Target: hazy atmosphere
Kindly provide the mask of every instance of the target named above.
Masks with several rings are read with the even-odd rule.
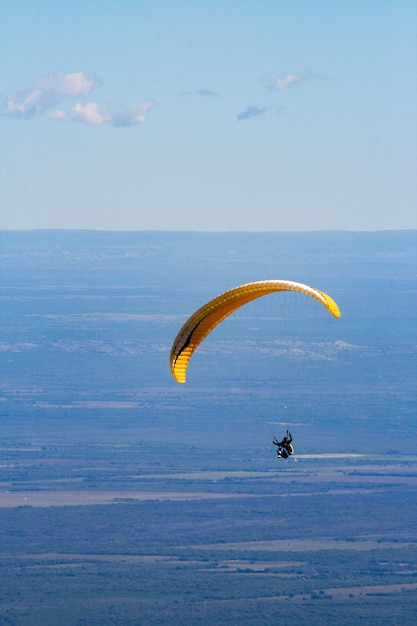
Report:
[[[243,230],[404,229],[417,227],[415,172],[417,168],[416,127],[417,10],[415,0],[319,1],[300,0],[222,1],[201,2],[170,0],[81,1],[65,2],[16,0],[1,3],[1,225],[10,229],[51,228],[205,230]]]
[[[273,626],[284,622],[296,626],[414,626],[417,622],[417,322],[417,5],[415,0],[77,0],[13,0],[0,7],[0,626]]]

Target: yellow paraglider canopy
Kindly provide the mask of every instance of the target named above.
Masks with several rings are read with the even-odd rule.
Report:
[[[340,312],[338,306],[332,298],[321,291],[300,283],[282,280],[268,280],[244,284],[224,292],[201,307],[184,323],[173,343],[170,355],[170,364],[172,375],[178,383],[185,383],[188,364],[192,355],[199,345],[211,331],[227,317],[240,307],[247,303],[270,293],[288,291],[303,293],[317,300],[336,318],[340,318]]]

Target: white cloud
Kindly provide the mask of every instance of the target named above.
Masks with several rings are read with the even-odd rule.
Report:
[[[302,82],[308,78],[308,74],[286,73],[288,74],[282,74],[275,78],[268,78],[266,81],[266,86],[271,89],[281,90],[293,87],[293,86]]]
[[[60,109],[59,109],[48,112],[48,116],[52,119],[63,120],[67,118],[68,114],[68,113]]]
[[[156,103],[152,101],[146,101],[142,103],[138,102],[131,105],[127,110],[116,115],[111,118],[111,123],[115,126],[132,126],[147,122],[146,121],[146,117],[147,113]]]
[[[110,118],[105,115],[105,108],[101,105],[95,102],[91,102],[84,105],[78,102],[73,108],[69,116],[72,120],[92,125],[100,125],[107,122]]]
[[[45,77],[27,86],[14,91],[6,100],[6,110],[9,115],[24,117],[29,117],[37,113],[42,113],[46,112],[54,107],[65,98],[79,96],[89,93],[92,88],[97,85],[97,81],[88,77],[81,72],[67,74],[59,73]]]
[[[150,100],[142,103],[138,102],[134,104],[126,110],[113,116],[107,112],[107,107],[96,102],[91,102],[84,104],[78,103],[68,112],[58,109],[50,112],[49,117],[53,119],[71,121],[82,123],[89,125],[98,125],[109,124],[118,127],[134,126],[146,122],[146,118],[147,112],[156,104]]]
[[[82,72],[71,74],[65,75],[62,81],[61,92],[64,95],[72,96],[87,93],[89,93],[91,89],[99,84],[99,81],[92,79],[88,77]]]
[[[87,95],[92,89],[98,85],[98,81],[88,77],[83,72],[67,73],[60,73],[47,76],[27,86],[14,91],[6,100],[5,114],[11,116],[28,118],[38,114],[47,115],[51,120],[70,121],[99,126],[105,124],[110,124],[117,127],[122,126],[134,126],[145,122],[149,110],[156,104],[152,101],[136,102],[119,113],[113,115],[109,113],[106,105],[96,102],[78,102],[67,110],[62,106],[55,108],[68,98],[72,99]]]

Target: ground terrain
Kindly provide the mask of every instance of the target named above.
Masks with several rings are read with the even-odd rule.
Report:
[[[417,570],[416,295],[416,232],[276,234],[122,233],[56,232],[1,232],[0,441],[0,623],[19,626],[100,624],[269,625],[285,620],[295,624],[414,624],[417,620]],[[336,324],[304,322],[304,310],[294,309],[288,335],[274,307],[256,309],[220,330],[192,361],[188,385],[176,385],[167,366],[170,345],[183,320],[201,303],[230,286],[258,278],[295,279],[322,288],[337,300],[343,316]],[[277,461],[271,439],[288,428],[293,432],[296,455],[288,461]]]

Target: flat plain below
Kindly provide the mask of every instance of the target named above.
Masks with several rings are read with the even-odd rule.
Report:
[[[295,624],[410,626],[417,622],[417,567],[416,346],[416,232],[354,233],[288,233],[256,234],[37,232],[0,232],[1,273],[0,398],[0,624],[21,626],[56,625],[267,625],[285,620]],[[259,278],[287,278],[320,287],[335,297],[342,311],[342,320],[299,333],[300,317],[286,338],[274,334],[276,313],[267,304],[218,332],[193,360],[187,385],[177,385],[169,373],[169,346],[182,323],[195,308],[224,289]],[[271,439],[291,428],[296,452],[292,460],[278,460]]]

